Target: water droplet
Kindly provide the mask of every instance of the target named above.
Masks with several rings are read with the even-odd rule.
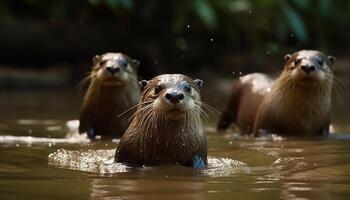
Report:
[[[231,141],[229,141],[229,144],[232,145],[234,143]]]
[[[215,40],[212,38],[210,38],[210,41],[213,42]]]
[[[189,23],[186,27],[189,29],[190,27]]]
[[[49,147],[52,147],[52,143],[50,141],[48,144]]]
[[[19,147],[21,145],[17,144],[16,143],[16,147]]]
[[[243,73],[241,72],[239,72],[239,76],[242,76]]]
[[[270,51],[267,51],[266,54],[269,55],[270,55]]]
[[[294,37],[294,34],[290,34],[290,37]]]

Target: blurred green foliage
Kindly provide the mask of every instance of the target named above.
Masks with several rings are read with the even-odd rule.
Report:
[[[197,27],[192,30],[213,35],[232,43],[243,43],[248,48],[256,50],[265,49],[272,53],[281,46],[295,45],[303,47],[329,48],[333,45],[344,45],[344,41],[350,43],[350,34],[348,34],[350,23],[349,17],[350,9],[350,1],[346,0],[250,0],[191,0],[173,1],[151,0],[144,1],[130,0],[46,0],[24,0],[20,1],[2,0],[0,4],[0,19],[5,20],[15,20],[23,18],[45,18],[50,20],[63,21],[75,20],[94,21],[105,19],[128,23],[155,23],[169,29],[169,33],[176,36],[186,33],[186,26]]]

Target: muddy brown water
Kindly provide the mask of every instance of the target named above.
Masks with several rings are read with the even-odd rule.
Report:
[[[335,124],[338,133],[325,138],[284,138],[276,136],[268,136],[256,139],[241,137],[234,131],[229,131],[224,134],[218,134],[213,127],[215,119],[205,126],[208,136],[209,168],[205,170],[196,170],[189,168],[172,166],[154,167],[148,167],[137,169],[131,169],[119,164],[113,163],[114,152],[118,141],[99,141],[91,142],[85,138],[75,134],[77,113],[79,109],[79,99],[74,91],[55,91],[53,92],[1,92],[0,97],[1,104],[0,127],[0,199],[163,199],[324,199],[347,199],[350,194],[350,135],[346,123],[347,119],[338,120]],[[217,104],[223,104],[224,100],[218,100]]]

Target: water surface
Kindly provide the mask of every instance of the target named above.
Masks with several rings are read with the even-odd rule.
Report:
[[[206,129],[208,136],[209,168],[205,170],[198,170],[176,166],[148,167],[137,169],[132,169],[122,165],[113,163],[114,152],[118,141],[99,141],[92,142],[81,136],[75,134],[76,122],[72,121],[77,117],[79,103],[76,97],[69,92],[58,92],[45,94],[23,94],[13,93],[0,95],[0,99],[7,104],[0,107],[3,111],[0,117],[0,199],[234,199],[346,199],[350,194],[350,139],[348,134],[339,134],[324,138],[285,138],[274,136],[268,136],[256,139],[240,137],[233,131],[229,131],[224,134],[220,134],[215,131],[212,125],[207,125]],[[17,104],[21,98],[25,100],[26,104]]]

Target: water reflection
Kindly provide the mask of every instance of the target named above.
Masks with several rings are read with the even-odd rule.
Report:
[[[69,121],[70,117],[75,115],[69,114],[65,117],[57,117],[57,112],[50,110],[42,117],[35,114],[38,109],[34,109],[23,115],[17,114],[26,110],[18,110],[10,117],[3,116],[0,122],[0,199],[5,199],[11,197],[17,197],[19,192],[26,199],[36,199],[39,195],[46,199],[52,199],[53,193],[59,199],[83,198],[100,199],[268,199],[330,199],[347,197],[350,193],[350,134],[336,134],[321,138],[286,138],[273,135],[269,135],[256,139],[242,136],[229,130],[225,135],[218,134],[211,124],[205,128],[208,135],[209,168],[203,171],[182,167],[149,167],[138,169],[131,169],[119,164],[114,163],[114,154],[118,141],[87,140],[85,136],[78,135],[80,139],[75,137],[77,125],[77,121]],[[15,109],[11,107],[3,112],[8,112]],[[72,107],[68,107],[63,112],[70,111]],[[56,188],[64,188],[64,192]],[[15,118],[15,114],[21,117]]]
[[[207,184],[203,177],[198,177],[194,179],[193,175],[184,175],[180,172],[173,176],[172,175],[154,176],[150,177],[134,178],[119,176],[113,176],[109,178],[91,178],[91,193],[90,195],[91,199],[133,199],[137,200],[152,199],[204,199]],[[175,171],[184,171],[177,169],[167,169],[166,171],[174,173]]]

